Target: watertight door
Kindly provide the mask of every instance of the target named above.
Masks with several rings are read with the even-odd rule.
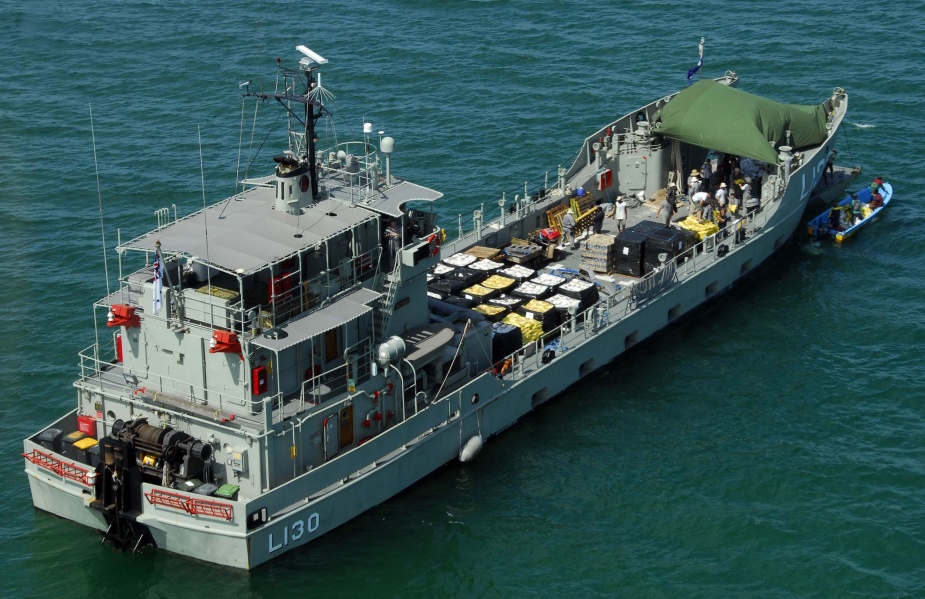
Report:
[[[325,418],[323,425],[324,425],[324,447],[325,459],[328,460],[337,454],[340,448],[339,437],[339,414],[335,413]]]
[[[354,439],[353,416],[353,405],[349,405],[340,410],[339,415],[339,448],[343,448],[352,444]]]

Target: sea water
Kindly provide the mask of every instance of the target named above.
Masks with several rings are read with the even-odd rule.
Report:
[[[76,3],[52,1],[2,4],[0,59],[0,304],[5,321],[0,363],[1,595],[5,597],[537,596],[712,597],[920,597],[925,595],[925,376],[921,349],[925,346],[921,138],[925,133],[921,2],[657,2],[527,1],[163,2]],[[439,209],[447,227],[540,176],[571,163],[584,137],[619,115],[684,86],[704,36],[703,76],[736,70],[742,89],[785,102],[818,103],[840,86],[850,93],[850,110],[838,139],[839,163],[863,167],[863,182],[878,174],[894,184],[894,200],[884,214],[841,247],[811,242],[799,231],[758,279],[577,386],[489,443],[473,463],[451,465],[323,538],[248,574],[149,549],[137,555],[115,553],[91,530],[32,509],[20,441],[74,405],[77,352],[94,342],[91,303],[106,294],[98,199],[103,205],[110,286],[117,275],[115,244],[155,227],[154,210],[165,207],[186,214],[209,202],[233,193],[239,142],[261,144],[266,131],[250,139],[250,109],[242,114],[239,83],[271,90],[276,56],[293,65],[302,42],[330,60],[323,74],[344,137],[359,135],[364,121],[396,138],[393,172],[447,194]],[[270,173],[279,126],[250,174]]]

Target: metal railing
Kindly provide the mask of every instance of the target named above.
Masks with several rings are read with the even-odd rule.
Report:
[[[674,269],[674,275],[670,284],[664,286],[656,293],[641,300],[634,291],[637,285],[644,285],[659,275],[660,270],[654,270],[638,280],[634,285],[625,287],[615,283],[610,293],[582,312],[567,320],[538,339],[503,357],[498,363],[503,363],[510,360],[510,370],[503,377],[512,381],[522,380],[547,365],[542,362],[542,353],[553,343],[560,353],[576,348],[592,337],[625,319],[648,303],[720,260],[748,244],[754,237],[756,230],[766,225],[771,211],[760,210],[743,219],[751,234],[737,244],[730,244],[742,220],[729,223],[723,229],[703,240],[694,248],[664,263],[664,267]],[[721,257],[716,250],[726,244],[729,253]]]
[[[99,345],[95,343],[79,352],[80,381],[86,386],[92,386],[102,391],[113,389],[125,394],[148,394],[157,399],[158,396],[201,406],[206,405],[218,411],[239,412],[243,409],[249,412],[255,412],[262,400],[254,400],[248,396],[248,389],[242,386],[239,394],[233,395],[206,388],[178,379],[160,374],[142,373],[127,369],[120,364],[100,359]]]

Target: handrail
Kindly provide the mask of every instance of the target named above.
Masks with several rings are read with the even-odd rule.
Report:
[[[207,405],[216,409],[217,413],[223,411],[231,412],[252,411],[262,400],[255,401],[250,397],[243,397],[248,390],[243,387],[239,388],[240,394],[234,395],[221,392],[161,374],[149,374],[145,376],[156,379],[159,391],[147,390],[149,378],[139,379],[138,384],[131,392],[135,394],[143,394],[152,393],[155,399],[159,396],[179,398],[200,406]],[[123,373],[139,376],[130,369],[126,369],[122,365],[100,359],[98,344],[94,343],[78,353],[79,361],[78,365],[81,371],[79,382],[88,383],[96,379],[101,390],[107,385],[123,389],[127,392],[133,385],[124,378]],[[165,383],[176,386],[165,390]]]
[[[533,351],[529,356],[521,355],[529,345],[525,345],[502,358],[499,362],[510,360],[509,380],[515,381],[527,378],[526,369],[531,368],[530,374],[548,365],[541,362],[543,350],[551,342],[545,341],[551,338],[559,340],[560,347],[564,345],[566,351],[582,344],[594,334],[616,325],[641,308],[642,304],[648,303],[695,275],[717,260],[724,258],[717,256],[717,249],[724,240],[733,236],[741,220],[728,224],[717,233],[701,241],[703,248],[700,253],[682,254],[665,263],[675,267],[676,280],[652,296],[640,301],[636,300],[631,288],[616,286],[613,293],[601,299],[581,313],[582,319],[578,323],[578,317],[568,319],[533,343]],[[769,218],[769,211],[762,209],[748,216],[748,223],[753,227],[766,224]],[[657,271],[652,271],[639,279],[636,285],[658,275]],[[732,247],[732,252],[750,242],[755,237],[751,236]],[[621,314],[617,309],[622,303],[624,307]],[[780,197],[770,201],[778,201]]]
[[[307,404],[313,407],[323,405],[327,402],[322,400],[322,395],[327,395],[330,399],[334,399],[343,391],[347,391],[349,387],[350,363],[345,360],[345,362],[311,377],[302,382],[298,395],[300,402],[299,412],[305,410]],[[353,385],[358,386],[370,378],[371,374],[371,364],[375,356],[371,341],[366,348],[358,352],[350,352],[358,355],[356,363],[356,372]],[[366,344],[370,337],[368,337],[351,347],[361,344]],[[344,370],[343,377],[338,379],[337,371]],[[327,391],[322,393],[322,386],[327,387]],[[336,383],[339,379],[340,383]]]

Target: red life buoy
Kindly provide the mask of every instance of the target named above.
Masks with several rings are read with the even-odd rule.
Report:
[[[428,242],[430,247],[430,256],[435,256],[439,254],[441,242],[440,238],[437,234],[433,234],[428,238]]]

